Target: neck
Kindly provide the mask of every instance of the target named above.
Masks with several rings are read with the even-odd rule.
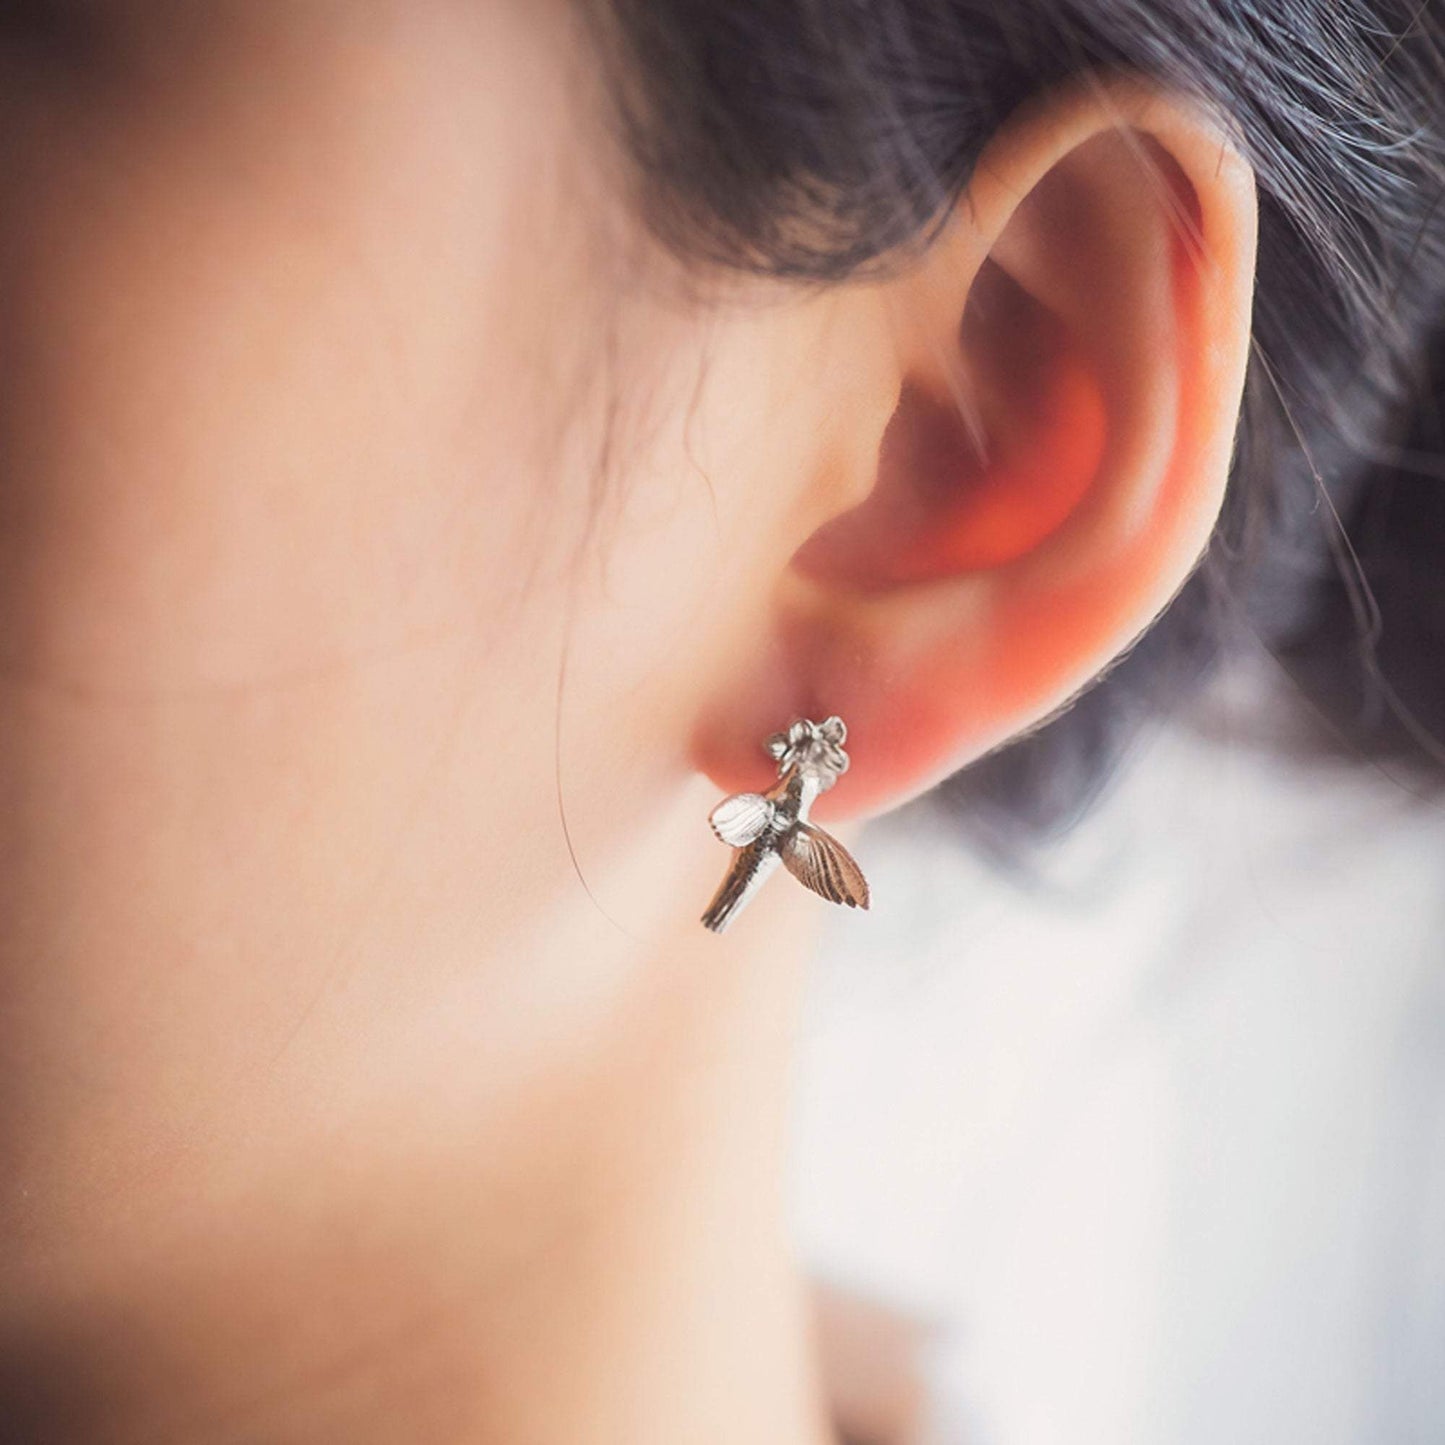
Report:
[[[799,1282],[787,1240],[784,1179],[787,1075],[810,901],[784,889],[762,897],[732,938],[710,937],[675,900],[704,898],[722,850],[687,845],[713,795],[697,781],[648,806],[661,822],[649,856],[632,860],[687,926],[638,923],[648,946],[607,922],[570,874],[539,938],[497,911],[486,958],[475,935],[421,916],[364,953],[357,938],[301,956],[268,908],[307,855],[304,840],[267,880],[189,856],[187,884],[113,890],[97,864],[66,866],[37,847],[0,880],[0,911],[14,922],[0,946],[10,1010],[3,1033],[7,1103],[0,1138],[0,1414],[28,1441],[374,1440],[821,1441]],[[213,886],[251,895],[227,929],[198,921]],[[125,798],[115,838],[164,835],[138,799]],[[30,794],[37,809],[67,806],[69,768]],[[62,828],[29,817],[26,836],[75,841],[85,819]],[[48,712],[34,735],[54,747],[65,732]],[[267,825],[277,851],[296,843],[294,833]],[[112,832],[91,807],[92,839]]]
[[[508,1042],[518,1065],[506,1090],[452,1075],[416,1054],[412,1080],[378,1079],[375,1096],[318,1109],[319,1082],[286,1068],[283,1093],[308,1088],[289,1123],[282,1100],[252,1101],[253,1138],[196,1139],[98,1219],[51,1219],[11,1251],[0,1415],[24,1419],[27,1440],[392,1439],[807,1441],[821,1439],[806,1360],[803,1313],[783,1220],[784,1101],[797,972],[719,964],[682,944],[638,973],[637,987],[611,1001],[605,1037],[542,1039]]]

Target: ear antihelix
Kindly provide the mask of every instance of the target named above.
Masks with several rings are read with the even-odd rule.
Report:
[[[975,281],[958,335],[970,395],[966,399],[925,379],[905,381],[878,456],[876,485],[861,505],[831,521],[805,542],[793,562],[807,576],[845,589],[869,593],[1003,567],[1034,554],[1074,516],[1095,485],[1105,449],[1108,418],[1099,380],[1067,327],[998,267],[985,262]]]

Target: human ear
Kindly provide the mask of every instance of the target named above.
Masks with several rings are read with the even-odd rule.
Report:
[[[1226,484],[1249,347],[1256,223],[1253,174],[1217,122],[1188,103],[1141,83],[1099,82],[1054,93],[1011,119],[984,150],[967,189],[932,242],[877,286],[890,320],[896,364],[872,368],[888,395],[872,398],[887,425],[838,427],[853,464],[798,478],[804,523],[768,606],[772,639],[707,702],[695,742],[702,768],[728,791],[758,784],[760,739],[795,715],[846,719],[853,762],[847,782],[819,803],[824,817],[872,813],[897,805],[1057,710],[1137,637],[1179,589],[1209,539]],[[877,332],[862,325],[834,343],[877,347]],[[867,476],[866,496],[838,486],[839,475]]]

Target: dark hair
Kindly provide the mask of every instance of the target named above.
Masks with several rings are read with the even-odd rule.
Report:
[[[984,142],[1023,100],[1076,74],[1139,73],[1201,100],[1224,120],[1257,173],[1261,213],[1254,342],[1228,499],[1208,555],[1178,600],[1124,662],[1059,718],[945,784],[976,819],[1053,826],[1077,814],[1140,719],[1188,691],[1231,637],[1257,635],[1284,662],[1351,744],[1441,758],[1434,731],[1445,725],[1445,346],[1430,347],[1445,315],[1445,18],[1425,0],[581,0],[603,43],[618,129],[634,167],[637,205],[654,233],[683,258],[780,277],[834,282],[882,264],[946,213],[965,187]]]

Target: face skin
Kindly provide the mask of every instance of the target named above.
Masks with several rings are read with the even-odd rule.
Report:
[[[1178,585],[1206,536],[1224,481],[1247,340],[1254,207],[1247,171],[1203,121],[1142,88],[1058,96],[1013,122],[939,245],[885,282],[807,292],[687,273],[640,232],[605,125],[587,43],[560,4],[94,4],[63,43],[3,50],[0,462],[0,962],[5,1104],[0,1116],[0,1409],[40,1439],[821,1440],[783,1203],[787,1061],[801,966],[825,905],[780,877],[722,941],[696,922],[729,859],[704,822],[721,793],[771,781],[761,739],[797,714],[846,717],[855,766],[817,811],[843,822],[890,808],[1056,706],[1134,636]]]

